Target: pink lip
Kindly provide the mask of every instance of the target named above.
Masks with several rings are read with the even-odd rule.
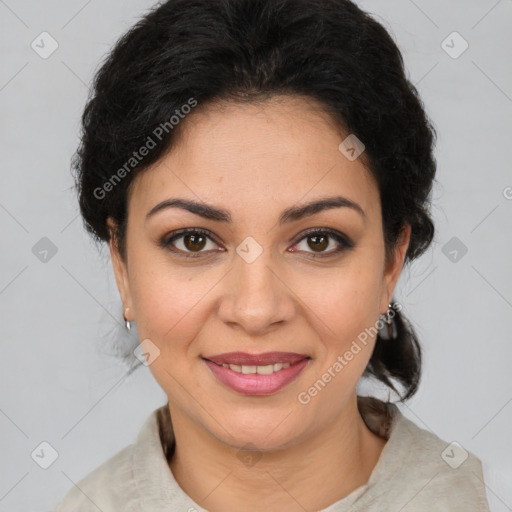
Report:
[[[218,355],[205,357],[203,358],[220,365],[224,364],[245,365],[252,365],[261,366],[276,363],[288,363],[291,365],[309,357],[307,354],[302,354],[287,352],[270,352],[258,354],[252,354],[240,352],[231,352]]]
[[[243,374],[224,367],[208,359],[204,359],[205,362],[216,377],[225,385],[237,392],[247,395],[268,395],[277,392],[294,380],[307,365],[310,359],[306,356],[302,356],[302,359],[290,365],[290,367],[282,369],[269,375],[249,374]],[[272,362],[288,362],[286,361],[273,359]],[[228,364],[239,364],[234,362],[230,363],[226,362]],[[260,363],[257,365],[263,365],[266,363]]]

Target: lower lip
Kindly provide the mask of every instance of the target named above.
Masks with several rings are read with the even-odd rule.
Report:
[[[216,377],[224,384],[235,391],[247,395],[266,395],[274,393],[282,389],[298,376],[303,369],[307,366],[309,359],[304,359],[286,368],[268,375],[252,374],[245,374],[239,373],[212,362],[208,360],[204,360]]]

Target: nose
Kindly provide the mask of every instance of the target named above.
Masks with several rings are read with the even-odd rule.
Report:
[[[273,263],[271,253],[264,251],[253,263],[248,263],[236,254],[233,265],[224,282],[224,288],[218,312],[220,319],[230,327],[244,330],[248,335],[261,335],[274,328],[279,324],[283,324],[291,320],[297,309],[292,290],[286,282],[285,276],[280,274],[278,266]]]

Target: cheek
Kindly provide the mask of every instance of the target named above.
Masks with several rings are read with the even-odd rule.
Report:
[[[141,270],[134,272],[135,277],[130,284],[137,320],[137,328],[140,339],[149,338],[162,350],[170,350],[174,351],[184,347],[194,338],[204,322],[208,305],[208,292],[213,284],[205,273],[202,278],[193,278],[184,271],[178,272],[169,265],[162,266],[153,264],[150,271],[146,270],[149,266],[140,265]]]
[[[379,318],[380,292],[382,280],[377,259],[370,261],[362,256],[322,278],[315,280],[315,286],[307,288],[307,279],[298,293],[303,296],[309,321],[319,341],[318,350],[318,367],[308,389],[303,389],[305,398],[315,402],[316,414],[320,414],[318,409],[334,411],[333,404],[340,408],[353,392],[371,356],[374,347],[376,330],[372,328]]]
[[[341,269],[338,274],[333,274],[312,291],[303,290],[311,325],[320,342],[321,348],[318,352],[318,366],[313,377],[302,390],[298,398],[301,404],[308,404],[304,412],[311,415],[315,422],[321,423],[340,411],[352,394],[366,367],[373,351],[376,331],[372,329],[379,317],[379,298],[380,276],[375,266],[351,265]]]
[[[214,283],[204,279],[193,280],[182,272],[178,274],[167,266],[166,268],[153,268],[151,272],[138,272],[133,282],[132,293],[137,322],[137,331],[140,340],[150,339],[158,348],[159,356],[150,364],[149,369],[160,386],[175,404],[181,404],[181,408],[187,408],[189,396],[183,392],[179,383],[187,382],[194,369],[199,354],[194,343],[208,317],[208,292]]]
[[[311,314],[311,318],[318,324],[325,338],[340,349],[354,337],[367,327],[374,324],[379,314],[382,280],[378,263],[361,259],[352,259],[349,264],[323,274],[317,273],[313,280],[303,275],[297,274],[296,279],[295,289]]]

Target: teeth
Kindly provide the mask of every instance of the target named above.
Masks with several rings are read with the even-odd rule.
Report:
[[[259,366],[251,365],[241,365],[227,364],[225,363],[221,365],[225,368],[228,368],[236,372],[244,374],[251,374],[268,375],[286,368],[290,367],[290,363],[278,363],[266,365]]]
[[[257,373],[261,375],[265,375],[272,374],[274,371],[274,365],[272,364],[268,365],[262,366],[257,366]]]

